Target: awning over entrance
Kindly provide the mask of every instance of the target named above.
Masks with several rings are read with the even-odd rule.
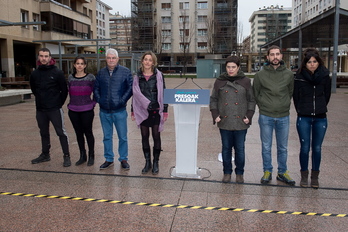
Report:
[[[332,92],[336,93],[337,71],[337,64],[338,46],[344,44],[348,44],[348,11],[339,7],[339,1],[336,0],[336,6],[328,10],[322,14],[291,30],[285,34],[261,46],[261,48],[266,48],[272,45],[277,45],[283,49],[299,49],[298,58],[302,57],[302,49],[309,47],[316,47],[321,49],[326,48],[325,50],[328,51],[329,55],[333,55],[333,67],[329,63],[329,68],[332,73]],[[332,54],[331,51],[332,46],[333,47]]]
[[[264,48],[268,47],[271,45],[277,45],[283,48],[299,48],[302,39],[302,48],[311,47],[329,47],[333,46],[334,38],[335,8],[331,9],[303,24],[298,27],[291,30],[285,34],[279,37],[274,40],[267,43],[262,46]],[[338,30],[339,32],[338,37],[338,45],[348,43],[348,11],[343,9],[339,9],[339,21]]]

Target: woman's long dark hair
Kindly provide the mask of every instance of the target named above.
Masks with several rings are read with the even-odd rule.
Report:
[[[319,64],[319,66],[324,66],[324,62],[321,58],[317,49],[313,48],[307,48],[304,52],[303,60],[302,61],[299,70],[300,73],[303,70],[308,70],[306,66],[307,62],[312,58],[310,57],[314,57]]]
[[[73,64],[76,64],[77,60],[82,59],[80,60],[84,60],[83,61],[86,66],[84,69],[84,72],[87,73],[87,61],[85,57],[81,56],[77,56],[74,60]],[[75,67],[73,65],[73,73],[74,77],[76,73],[77,72]]]

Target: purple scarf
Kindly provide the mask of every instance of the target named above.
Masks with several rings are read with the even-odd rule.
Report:
[[[132,102],[134,115],[137,126],[139,127],[142,122],[148,118],[148,105],[150,104],[150,100],[145,97],[141,92],[139,85],[139,77],[136,75],[134,75],[132,88],[133,92]],[[156,68],[157,87],[158,95],[157,93],[158,98],[157,100],[159,104],[160,108],[159,110],[160,118],[159,132],[163,131],[163,126],[164,122],[163,117],[163,111],[164,107],[163,102],[163,81],[161,72],[157,69]]]

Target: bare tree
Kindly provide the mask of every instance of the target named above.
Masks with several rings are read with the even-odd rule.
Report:
[[[163,52],[163,43],[167,42],[171,37],[171,30],[169,29],[163,28],[163,26],[161,22],[155,24],[155,34],[156,32],[155,39],[154,48],[154,52],[158,54],[158,59],[160,60],[162,52]]]
[[[186,74],[187,66],[189,55],[189,50],[195,31],[194,23],[190,23],[189,16],[186,10],[182,10],[178,20],[179,20],[180,27],[179,25],[180,35],[180,42],[181,48],[183,52],[183,56],[181,61],[184,67],[183,68],[183,72],[184,76]]]
[[[207,30],[207,35],[206,33],[205,38],[207,42],[207,47],[208,53],[210,53],[214,54],[214,42],[213,38],[214,32],[214,21],[212,17],[208,17],[210,18],[206,18],[205,23]]]
[[[237,52],[240,54],[241,54],[245,51],[243,51],[243,46],[242,46],[244,38],[243,37],[243,24],[239,21],[238,20],[237,26],[238,30],[237,28],[237,47],[239,48]]]

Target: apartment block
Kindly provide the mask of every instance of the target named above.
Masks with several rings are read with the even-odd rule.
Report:
[[[206,54],[221,54],[225,56],[229,55],[237,49],[237,0],[131,0],[132,20],[132,50],[142,52],[142,51],[151,50],[157,53],[159,58],[159,64],[164,67],[177,70],[183,67],[194,70],[196,65],[196,60],[205,57]]]
[[[114,15],[110,14],[110,30],[111,46],[118,50],[118,52],[129,52],[132,50],[131,41],[131,29],[132,31],[131,24],[131,17],[129,17],[123,16],[117,13]]]
[[[34,67],[36,69],[37,50],[42,47],[48,47],[54,55],[59,53],[59,41],[61,41],[61,54],[73,54],[76,49],[71,47],[77,44],[82,45],[77,48],[79,53],[91,53],[95,52],[96,47],[90,47],[87,45],[94,44],[90,41],[81,41],[88,39],[97,39],[96,24],[96,0],[14,0],[12,1],[3,1],[0,10],[0,70],[2,74],[10,77],[23,76],[27,79]],[[32,23],[45,21],[46,23],[42,25],[36,25]],[[68,67],[65,63],[62,68],[67,69]]]
[[[110,28],[109,11],[112,10],[112,7],[99,0],[96,0],[96,25],[97,39],[109,39],[110,37]],[[109,41],[100,41],[99,44],[104,45],[108,44],[111,42]]]
[[[268,6],[270,7],[263,6],[263,8],[260,7],[258,11],[254,11],[249,20],[251,24],[250,45],[251,52],[259,52],[260,46],[284,34],[291,29],[292,21],[291,22],[292,16],[292,8],[284,8],[283,6],[275,5]]]

